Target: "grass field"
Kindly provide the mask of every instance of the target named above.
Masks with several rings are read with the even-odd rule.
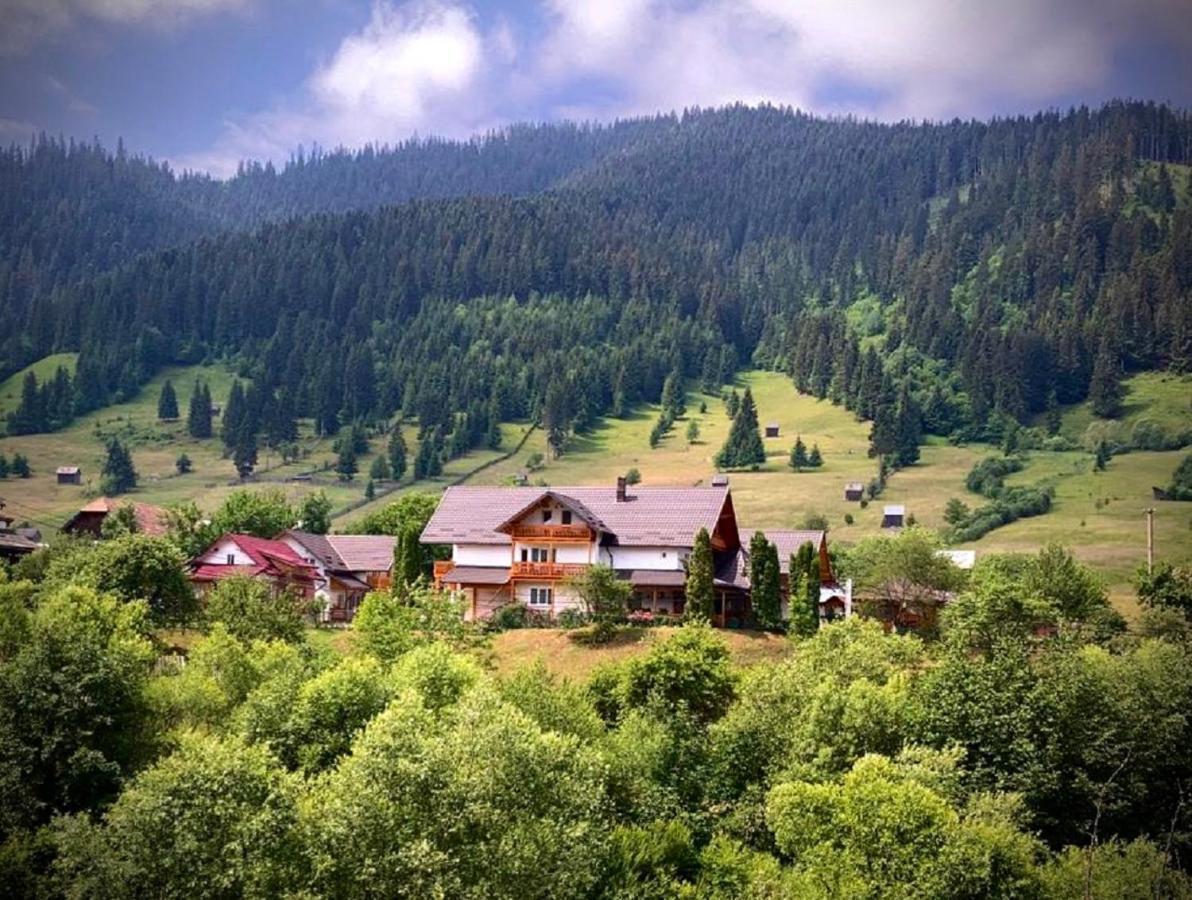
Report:
[[[766,441],[768,460],[758,472],[731,472],[730,479],[738,521],[747,528],[796,528],[811,513],[826,516],[838,546],[880,533],[881,506],[902,503],[921,525],[941,528],[947,500],[958,496],[974,507],[985,501],[965,491],[964,477],[976,461],[1000,451],[986,445],[953,446],[933,437],[922,449],[921,462],[892,476],[883,495],[865,508],[842,499],[845,482],[871,480],[876,467],[867,455],[869,426],[841,408],[796,392],[789,379],[774,372],[749,372],[736,385],[752,387],[761,423],[778,422],[781,436]],[[191,499],[209,511],[240,485],[217,440],[196,441],[186,436],[184,424],[156,422],[156,400],[165,377],[172,378],[184,410],[196,374],[206,378],[218,403],[226,397],[233,376],[225,369],[193,367],[162,372],[135,400],[86,416],[58,434],[0,439],[0,451],[10,457],[18,450],[30,457],[35,477],[0,482],[0,492],[13,516],[57,527],[97,489],[105,439],[115,433],[130,441],[142,481],[135,498],[161,505]],[[1134,452],[1114,457],[1106,473],[1094,473],[1090,452],[1034,452],[1010,484],[1049,484],[1056,490],[1052,512],[997,529],[970,546],[981,552],[1034,551],[1051,540],[1066,544],[1104,576],[1119,607],[1132,615],[1131,575],[1145,559],[1144,508],[1155,506],[1158,558],[1192,562],[1192,503],[1153,503],[1150,487],[1166,484],[1186,451]],[[530,474],[530,481],[556,485],[612,483],[630,468],[638,468],[645,484],[705,484],[715,472],[713,458],[728,432],[729,420],[720,397],[691,392],[686,415],[654,450],[647,439],[659,411],[654,405],[637,409],[625,418],[601,420],[590,433],[577,437],[564,455]],[[339,513],[334,524],[341,529],[408,490],[438,491],[447,483],[502,484],[524,470],[532,453],[547,454],[542,430],[530,430],[523,448],[502,459],[529,431],[526,424],[503,425],[503,451],[480,450],[448,463],[440,479],[402,483],[396,490],[360,507],[370,456],[362,459],[356,481],[344,485],[328,470],[334,459],[330,440],[315,437],[308,422],[301,422],[301,443],[307,456],[287,468],[262,452],[262,487],[282,487],[293,502],[312,490],[325,490]],[[1129,380],[1125,416],[1116,423],[1095,422],[1084,405],[1064,410],[1062,433],[1078,440],[1092,428],[1130,429],[1145,417],[1174,434],[1192,427],[1192,378],[1150,372]],[[820,470],[793,473],[786,462],[796,434],[821,448],[825,463]],[[55,485],[53,468],[67,463],[84,467],[84,487]],[[173,462],[182,450],[192,458],[195,472],[177,477]],[[699,422],[700,439],[689,444],[684,435],[691,419]],[[313,482],[286,482],[289,475],[316,470]],[[415,427],[406,427],[412,457],[416,450]]]

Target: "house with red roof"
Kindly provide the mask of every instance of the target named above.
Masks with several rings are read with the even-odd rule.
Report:
[[[133,506],[139,532],[148,535],[164,535],[168,529],[166,511],[161,507],[135,501],[104,497],[100,497],[86,504],[62,526],[62,532],[79,535],[89,535],[97,538],[101,535],[103,523],[107,516],[122,506]]]
[[[189,563],[189,579],[199,594],[204,595],[217,581],[234,576],[246,576],[268,582],[275,591],[289,590],[302,597],[313,598],[318,582],[317,568],[300,556],[285,541],[264,539],[249,535],[228,533],[222,536]]]
[[[752,622],[748,561],[727,481],[694,487],[629,486],[623,477],[615,485],[556,488],[449,486],[421,536],[424,545],[451,545],[452,559],[435,563],[435,583],[464,594],[467,618],[486,618],[502,607],[515,602],[550,617],[581,606],[568,580],[593,564],[607,565],[633,586],[632,608],[663,616],[681,616],[685,607],[686,566],[697,532],[704,527],[710,535],[714,561],[714,593],[713,624],[738,628]],[[775,531],[765,533],[782,551],[810,539],[820,553],[823,596],[834,597],[845,592],[834,579],[824,533]]]

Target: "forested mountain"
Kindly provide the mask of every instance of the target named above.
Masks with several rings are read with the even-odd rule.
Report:
[[[671,370],[714,386],[748,359],[790,372],[801,386],[879,420],[885,416],[943,433],[1026,416],[1112,386],[1123,368],[1192,368],[1192,214],[1184,168],[1192,159],[1192,118],[1160,105],[1120,104],[988,122],[895,125],[820,119],[782,109],[733,107],[594,128],[555,126],[521,129],[474,144],[416,143],[382,153],[336,154],[295,161],[282,173],[251,166],[227,183],[173,176],[144,162],[52,145],[8,156],[6,180],[51,167],[87,182],[87,169],[136,172],[130,223],[162,218],[152,234],[127,239],[123,262],[98,255],[104,231],[80,232],[78,252],[37,250],[38,222],[50,222],[55,190],[43,188],[26,236],[6,217],[0,359],[6,371],[55,350],[81,350],[76,391],[80,410],[131,392],[163,363],[235,358],[258,386],[262,408],[280,404],[328,429],[406,409],[459,451],[482,437],[491,416],[542,415],[558,436],[641,399],[654,400]],[[20,267],[49,274],[31,288]],[[392,200],[399,205],[331,213]]]

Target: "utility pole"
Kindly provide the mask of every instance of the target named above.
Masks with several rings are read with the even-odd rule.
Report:
[[[1154,508],[1148,508],[1145,510],[1147,521],[1147,569],[1148,575],[1153,574],[1154,556]]]

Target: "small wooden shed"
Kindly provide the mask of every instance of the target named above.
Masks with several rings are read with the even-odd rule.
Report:
[[[729,483],[729,476],[725,474],[714,474],[711,479],[711,486],[716,487],[726,487]]]
[[[775,438],[779,437],[780,429],[779,423],[775,422],[768,422],[765,427],[765,438]]]
[[[864,495],[864,485],[860,482],[851,482],[845,484],[844,495],[845,501],[859,501],[863,499]]]
[[[78,485],[82,483],[81,469],[77,466],[59,466],[56,470],[56,478],[58,484],[71,484]]]
[[[883,511],[882,528],[900,528],[904,526],[906,514],[904,505],[886,505]]]

